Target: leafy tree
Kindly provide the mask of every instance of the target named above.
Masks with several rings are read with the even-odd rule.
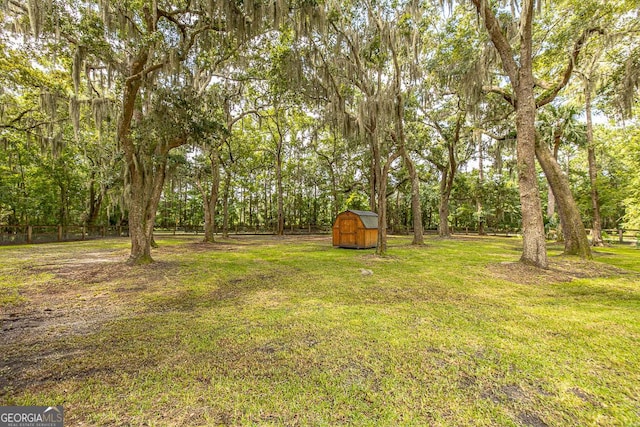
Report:
[[[367,210],[368,206],[366,198],[362,193],[356,192],[352,192],[349,196],[345,201],[343,210],[351,209],[356,210]]]
[[[571,236],[567,245],[570,253],[578,253],[583,256],[590,257],[590,251],[582,223],[566,180],[546,148],[536,144],[535,120],[537,108],[553,101],[557,95],[568,83],[581,50],[586,40],[598,28],[590,27],[584,28],[584,21],[570,21],[576,25],[582,25],[574,42],[574,47],[558,80],[554,83],[547,83],[534,77],[534,68],[540,64],[534,49],[534,30],[535,2],[531,0],[520,1],[517,13],[515,7],[510,11],[499,11],[483,0],[472,1],[501,60],[502,67],[508,78],[512,92],[507,91],[502,87],[490,87],[489,90],[499,93],[514,107],[516,114],[518,176],[521,199],[524,244],[521,261],[545,268],[548,263],[546,253],[544,229],[536,175],[535,162],[536,156],[541,164],[559,202],[563,205],[560,211],[565,218],[565,235]],[[548,48],[541,57],[554,54]],[[547,73],[546,78],[554,78],[553,74]],[[560,39],[560,43],[568,44],[567,40]],[[536,88],[543,88],[542,92],[536,93]]]

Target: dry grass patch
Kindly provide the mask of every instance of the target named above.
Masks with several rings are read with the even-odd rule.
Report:
[[[505,262],[488,264],[487,269],[492,277],[523,285],[532,285],[562,283],[570,282],[577,279],[590,278],[602,278],[614,276],[619,276],[634,275],[634,273],[613,266],[591,261],[580,260],[574,257],[566,257],[561,256],[551,258],[549,262],[549,268],[544,270],[536,267],[518,262]]]

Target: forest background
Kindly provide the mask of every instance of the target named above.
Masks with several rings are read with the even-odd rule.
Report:
[[[2,2],[0,73],[0,222],[7,234],[20,233],[30,225],[83,226],[86,230],[126,225],[132,240],[130,263],[150,263],[154,228],[203,229],[206,241],[235,231],[283,234],[286,230],[328,230],[337,214],[344,209],[367,209],[380,213],[378,253],[386,251],[386,232],[412,233],[419,244],[424,229],[434,229],[444,238],[456,230],[520,232],[524,237],[523,262],[546,267],[545,238],[565,239],[565,252],[590,258],[589,244],[602,244],[611,228],[640,229],[640,136],[638,99],[640,76],[639,14],[637,1],[485,1],[451,2],[364,0],[188,1],[110,1],[6,0]]]

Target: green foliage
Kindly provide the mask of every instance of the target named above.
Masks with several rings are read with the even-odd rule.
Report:
[[[132,137],[154,166],[160,165],[157,149],[184,138],[199,149],[170,158],[168,179],[159,211],[161,224],[201,224],[203,197],[194,184],[197,175],[207,187],[212,183],[209,150],[219,150],[221,181],[229,175],[228,200],[231,228],[271,230],[277,215],[275,166],[280,150],[286,223],[293,227],[328,226],[339,209],[369,209],[368,190],[372,183],[372,140],[377,138],[383,161],[398,148],[392,140],[397,134],[395,78],[400,80],[405,144],[419,171],[424,225],[433,228],[437,222],[440,183],[459,112],[465,113],[454,154],[459,167],[451,202],[451,222],[474,229],[481,218],[490,229],[518,229],[520,218],[512,109],[499,94],[483,92],[483,85],[506,87],[505,76],[495,72],[499,63],[471,5],[457,2],[444,10],[431,3],[401,1],[349,2],[279,1],[277,20],[271,5],[237,2],[237,9],[220,2],[134,2],[42,2],[44,15],[30,26],[30,14],[2,6],[7,25],[0,36],[0,223],[83,223],[94,205],[99,223],[114,223],[126,214],[127,184],[115,128],[122,111],[118,103],[128,80],[127,68],[142,51],[149,55],[147,65],[158,66],[143,79],[132,126]],[[565,1],[543,6],[536,12],[534,34],[536,89],[540,94],[559,78],[576,41],[587,27],[607,28],[607,37],[591,33],[575,65],[582,71],[602,52],[594,103],[613,117],[637,94],[637,52],[632,2]],[[598,130],[599,188],[604,227],[639,225],[634,133],[613,123]],[[568,86],[555,103],[539,111],[538,136],[551,145],[557,125],[565,128],[559,152],[586,223],[591,218],[579,85]],[[405,169],[391,170],[387,190],[395,199],[387,208],[392,224],[405,232],[410,216],[410,187]],[[517,8],[503,7],[498,15],[504,32],[517,40]],[[484,181],[475,170],[476,131],[503,138],[483,137]],[[155,29],[143,20],[144,9],[158,6],[177,19],[160,18]],[[192,26],[203,22],[218,30],[200,32],[184,57],[179,57]],[[18,31],[39,26],[38,39]],[[222,223],[222,183],[216,222]],[[191,20],[182,14],[182,8],[196,8]],[[391,58],[394,48],[398,62],[398,76]],[[624,86],[631,95],[622,100],[619,92]]]
[[[352,192],[349,196],[345,201],[344,205],[342,210],[350,210],[348,209],[357,210],[369,210],[369,205],[368,200],[366,196],[359,192]]]
[[[624,220],[624,224],[626,228],[640,229],[640,172],[640,135],[640,127],[635,125],[627,128],[620,129],[610,134],[612,146],[622,154],[619,173],[623,178],[624,198],[623,202],[625,209]]]

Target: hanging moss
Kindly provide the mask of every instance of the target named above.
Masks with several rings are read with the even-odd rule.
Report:
[[[59,158],[61,154],[65,147],[65,141],[60,132],[59,132],[54,135],[54,137],[50,139],[50,143],[51,153],[53,158]]]
[[[80,105],[77,96],[71,96],[69,100],[69,114],[73,127],[74,133],[77,140],[79,136],[80,122]]]
[[[49,146],[48,142],[48,138],[47,138],[41,134],[37,134],[35,138],[37,142],[40,149],[40,151],[43,156],[46,154],[47,148]]]
[[[50,116],[52,123],[56,118],[57,108],[58,104],[57,103],[58,99],[57,96],[48,91],[43,91],[40,96],[40,106],[43,111]]]
[[[112,29],[112,19],[113,13],[111,9],[109,0],[99,0],[98,6],[102,21],[104,22],[105,28],[111,31]]]
[[[113,82],[113,77],[114,73],[113,66],[110,62],[107,65],[107,87],[111,87]]]
[[[41,9],[37,0],[27,0],[27,8],[30,26],[31,31],[33,35],[37,38],[40,34],[41,26],[43,19]]]
[[[170,49],[169,54],[169,67],[171,74],[176,74],[180,67],[181,63],[179,56],[179,54],[176,49]]]
[[[94,98],[91,102],[91,106],[93,119],[96,127],[97,127],[100,139],[102,137],[103,129],[103,123],[109,119],[111,111],[111,104],[109,100],[105,98]]]
[[[74,92],[76,96],[78,95],[80,84],[81,71],[87,52],[86,47],[82,45],[78,45],[76,49],[73,59],[72,66],[72,77],[74,88]]]

